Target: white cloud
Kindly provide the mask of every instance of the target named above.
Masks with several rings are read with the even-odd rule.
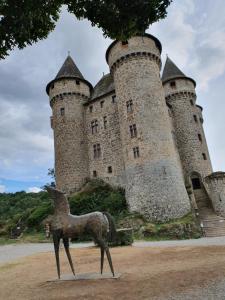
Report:
[[[6,187],[4,185],[0,185],[0,193],[4,193],[6,191]]]
[[[43,190],[38,187],[29,187],[26,192],[29,193],[38,193]]]

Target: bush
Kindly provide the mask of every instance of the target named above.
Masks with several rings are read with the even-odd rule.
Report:
[[[106,211],[115,217],[117,217],[124,212],[127,211],[127,206],[125,197],[124,190],[118,188],[114,188],[110,186],[110,185],[99,180],[89,182],[82,191],[70,197],[69,201],[70,203],[71,213],[77,215],[89,213],[95,211],[99,211],[103,212]]]

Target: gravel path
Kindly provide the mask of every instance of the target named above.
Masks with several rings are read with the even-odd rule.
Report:
[[[15,244],[0,246],[0,263],[7,263],[16,259],[27,256],[43,252],[53,251],[53,243],[31,243],[29,244]],[[134,242],[133,247],[161,247],[194,246],[225,246],[225,237],[217,237],[215,238],[205,238],[189,240],[182,240],[166,241],[150,242],[142,241]],[[71,248],[81,248],[93,246],[93,243],[78,243],[74,244],[71,244]]]
[[[135,247],[173,247],[182,246],[180,247],[187,246],[191,246],[195,247],[202,246],[225,246],[225,236],[221,237],[205,238],[196,239],[182,240],[158,241],[156,241],[150,242],[142,241],[134,242],[133,245]],[[225,296],[224,299],[225,300]]]
[[[25,244],[16,244],[6,245],[0,246],[0,264],[10,262],[19,258],[39,253],[53,251],[53,244],[51,243],[33,243],[27,244],[29,243]],[[83,248],[93,246],[93,243],[78,243],[74,244],[71,244],[71,248]]]

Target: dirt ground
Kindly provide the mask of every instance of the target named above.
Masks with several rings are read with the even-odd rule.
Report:
[[[0,299],[8,300],[15,299],[19,300],[66,299],[86,300],[84,299],[107,300],[117,299],[119,300],[160,299],[161,296],[167,296],[172,292],[176,294],[191,289],[207,286],[211,281],[223,279],[225,276],[225,247],[219,246],[213,246],[209,247],[191,247],[157,248],[136,248],[132,247],[112,248],[111,252],[116,272],[122,273],[121,278],[116,280],[109,279],[84,281],[60,282],[47,282],[47,280],[55,278],[56,274],[55,259],[53,253],[44,253],[20,259],[13,263],[0,266]],[[73,259],[77,273],[98,272],[100,267],[100,251],[96,248],[90,248],[86,249],[71,249]],[[71,273],[63,250],[60,254],[62,273],[67,274]],[[105,260],[105,272],[109,271],[108,264]]]

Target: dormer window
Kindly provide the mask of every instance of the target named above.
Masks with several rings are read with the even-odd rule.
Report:
[[[175,81],[171,81],[170,84],[171,89],[172,88],[176,88],[176,82]]]
[[[80,85],[80,81],[78,80],[76,80],[76,85]]]

